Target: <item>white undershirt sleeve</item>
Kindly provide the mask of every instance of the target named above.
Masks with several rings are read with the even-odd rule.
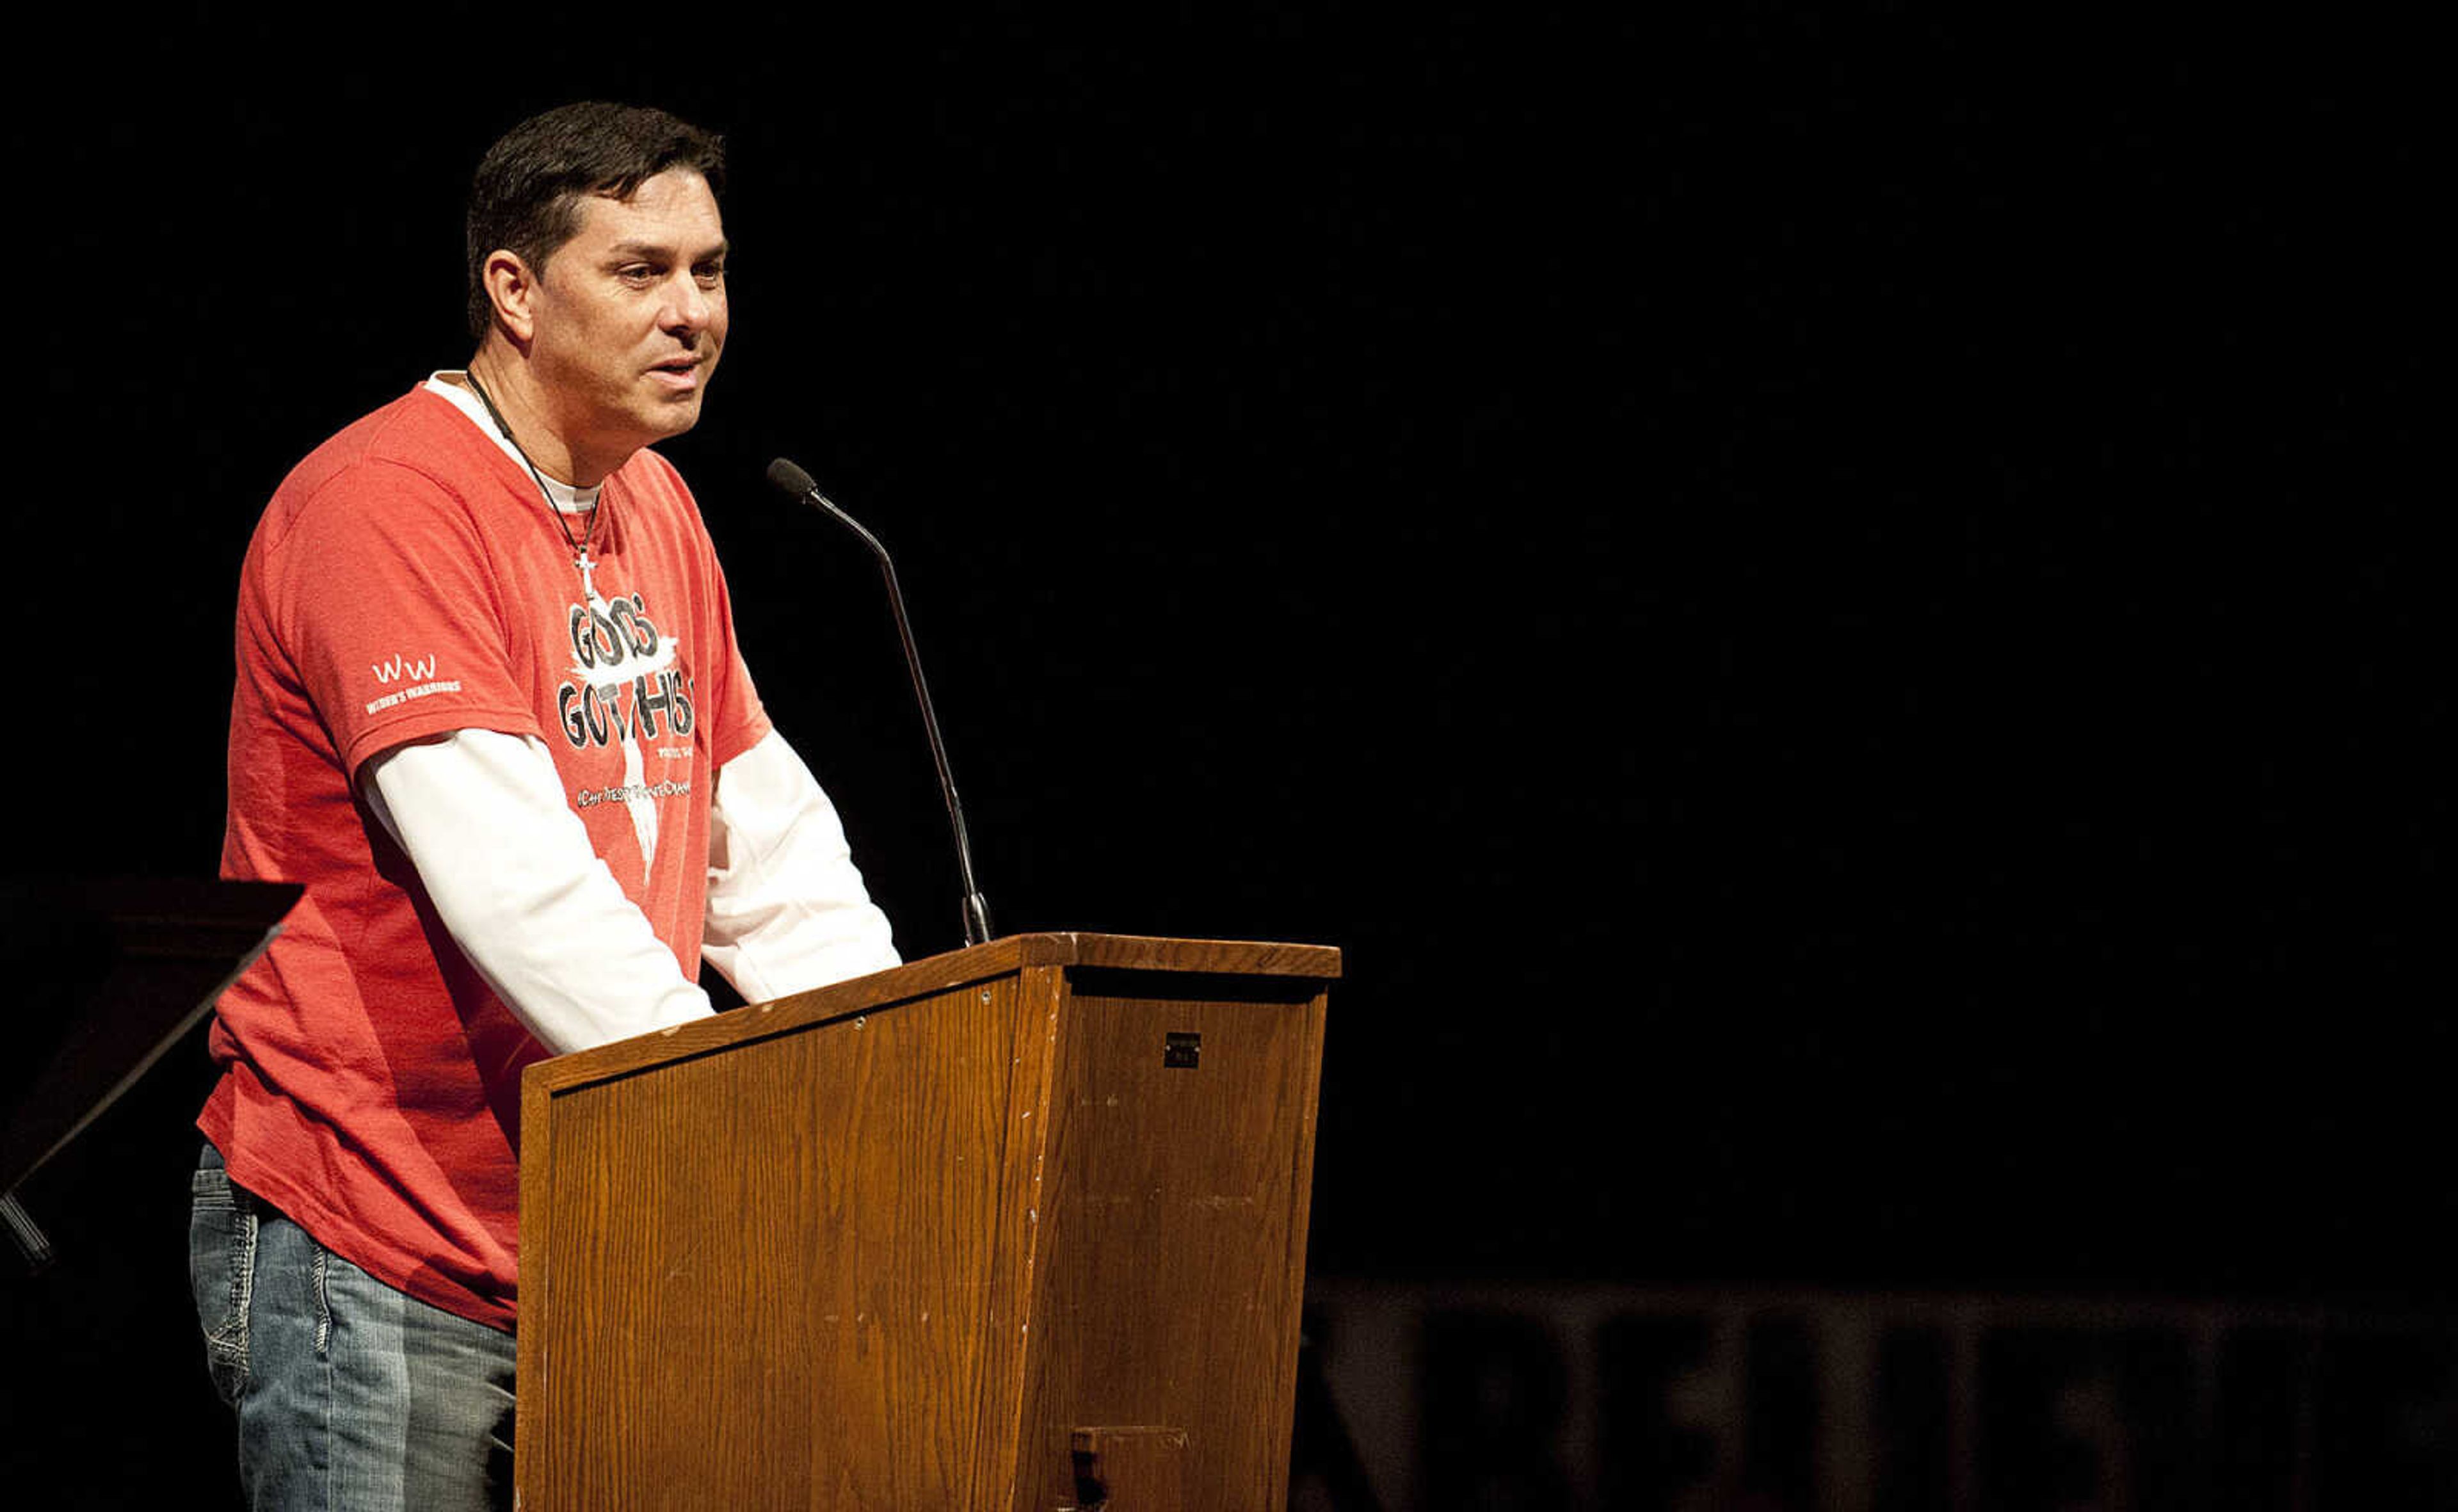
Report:
[[[713,796],[709,876],[703,954],[750,1003],[768,1001],[898,964],[887,919],[868,899],[836,810],[804,763],[784,739],[773,732],[719,770]]]
[[[361,783],[369,806],[407,855],[447,930],[491,989],[549,1051],[559,1054],[708,1016],[712,1005],[597,856],[577,815],[568,806],[552,756],[535,738],[484,730],[462,730],[435,741],[403,745],[367,761]]]

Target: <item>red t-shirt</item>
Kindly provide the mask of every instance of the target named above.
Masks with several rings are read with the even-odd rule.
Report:
[[[518,1077],[546,1052],[486,985],[436,920],[406,860],[353,785],[363,762],[399,744],[459,729],[487,729],[543,740],[597,854],[690,977],[701,950],[714,773],[769,732],[736,644],[724,582],[695,503],[669,463],[643,449],[605,481],[592,559],[593,598],[536,482],[445,398],[415,389],[320,446],[283,481],[254,534],[240,574],[222,876],[307,885],[278,941],[219,1000],[210,1047],[225,1073],[198,1121],[239,1182],[291,1216],[321,1243],[391,1286],[465,1317],[510,1329],[516,1297]]]

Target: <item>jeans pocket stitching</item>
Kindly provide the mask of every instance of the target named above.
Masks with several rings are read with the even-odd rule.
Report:
[[[224,1226],[219,1241],[226,1280],[219,1319],[201,1319],[209,1374],[225,1400],[235,1404],[245,1388],[249,1375],[250,1316],[259,1225],[257,1215],[240,1203],[207,1200],[200,1204],[200,1210],[214,1213]],[[223,1193],[202,1192],[209,1199]]]
[[[317,1314],[314,1348],[320,1358],[327,1354],[333,1317],[328,1290],[327,1251],[320,1244],[311,1244],[311,1273]]]

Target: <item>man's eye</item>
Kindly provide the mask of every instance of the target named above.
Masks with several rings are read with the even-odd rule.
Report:
[[[630,265],[617,270],[617,277],[626,283],[636,286],[646,285],[654,281],[656,277],[655,270],[645,265]]]
[[[704,264],[695,268],[695,278],[703,288],[715,288],[722,283],[725,269],[722,264]]]

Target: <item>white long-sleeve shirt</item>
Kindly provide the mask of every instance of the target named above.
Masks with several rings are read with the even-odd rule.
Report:
[[[369,761],[363,784],[371,809],[412,861],[444,926],[488,984],[541,1043],[559,1053],[679,1024],[713,1011],[705,992],[686,976],[591,846],[577,816],[568,807],[551,756],[535,738],[464,729],[443,738],[403,745]],[[834,807],[789,743],[774,732],[719,770],[713,797],[704,955],[749,1002],[785,996],[898,963],[887,920],[867,897]]]

